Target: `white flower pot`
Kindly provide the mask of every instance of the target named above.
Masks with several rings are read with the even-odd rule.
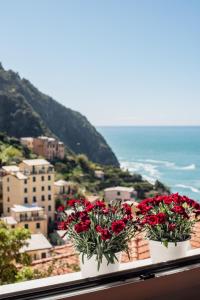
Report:
[[[108,265],[107,259],[103,256],[102,262],[100,266],[100,268],[98,271],[98,265],[95,254],[94,256],[93,256],[89,259],[88,260],[86,256],[84,258],[84,265],[82,262],[82,255],[80,255],[80,261],[82,277],[84,278],[96,276],[109,273],[115,272],[119,270],[120,261],[121,255],[121,253],[116,253],[116,256],[118,260],[113,264],[109,263]]]
[[[156,241],[150,240],[149,242],[150,254],[152,262],[153,263],[163,262],[173,260],[175,260],[182,257],[185,257],[190,246],[189,241],[189,240],[181,242],[177,242],[177,246],[175,246],[175,244],[171,242],[168,243],[168,247],[165,247],[164,244],[158,241]]]

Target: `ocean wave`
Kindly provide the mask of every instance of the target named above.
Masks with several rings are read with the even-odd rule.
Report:
[[[131,172],[140,173],[144,176],[148,176],[151,177],[151,180],[155,180],[154,181],[160,177],[160,173],[155,165],[147,163],[136,162],[132,162],[124,161],[125,162],[121,162],[121,166],[123,169],[127,169]]]
[[[195,164],[191,164],[191,165],[180,167],[177,166],[176,168],[182,170],[195,170],[196,169],[196,165]]]
[[[176,184],[175,187],[183,188],[184,189],[188,189],[195,193],[200,193],[200,190],[192,186],[190,186],[182,184]]]
[[[163,160],[159,160],[149,159],[144,159],[146,160],[141,160],[139,161],[144,161],[149,163],[161,165],[165,165],[167,167],[171,167],[175,166],[175,163]]]
[[[179,166],[177,165],[173,162],[171,162],[163,160],[146,159],[144,160],[139,160],[140,162],[142,161],[150,163],[156,165],[163,165],[167,167],[168,168],[170,168],[176,170],[194,170],[196,169],[196,165],[195,164],[191,164],[186,166]]]

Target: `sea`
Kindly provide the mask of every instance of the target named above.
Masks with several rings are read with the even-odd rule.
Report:
[[[110,127],[97,127],[98,131],[102,134],[116,155],[122,168],[127,169],[131,172],[141,174],[144,178],[153,183],[157,179],[169,186],[172,192],[178,192],[183,195],[186,195],[200,202],[200,127],[136,127]]]

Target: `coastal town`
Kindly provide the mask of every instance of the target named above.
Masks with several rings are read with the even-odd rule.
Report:
[[[22,160],[19,164],[7,165],[2,166],[0,173],[0,204],[1,220],[11,228],[25,228],[30,231],[31,237],[27,241],[27,245],[20,250],[27,253],[31,258],[31,262],[32,266],[42,265],[43,267],[47,266],[54,260],[66,260],[68,257],[67,268],[62,266],[63,272],[67,272],[74,270],[75,266],[78,268],[79,262],[70,241],[63,235],[65,231],[59,225],[56,212],[58,205],[57,203],[74,197],[75,191],[72,182],[60,179],[55,181],[55,169],[51,162],[56,158],[63,159],[65,155],[65,149],[64,144],[56,139],[43,136],[35,138],[29,137],[20,139],[21,144],[28,148],[40,158]],[[104,200],[109,203],[113,201],[120,201],[134,204],[137,197],[137,193],[133,187],[114,186],[104,189],[103,196]],[[145,257],[148,253],[145,241],[136,240],[132,244],[132,258],[136,259]],[[92,203],[100,199],[100,195],[91,193],[85,196]],[[95,169],[94,176],[100,180],[104,180],[104,171]],[[56,272],[55,266],[53,274]],[[66,207],[66,213],[68,212]]]
[[[36,138],[30,137],[22,137],[19,142],[38,157],[34,159],[24,159],[19,164],[3,165],[0,172],[0,203],[1,221],[5,223],[9,228],[26,228],[31,234],[26,245],[22,247],[21,252],[28,254],[31,260],[31,268],[46,270],[47,274],[50,276],[74,272],[79,270],[79,258],[71,242],[65,234],[66,230],[61,225],[58,219],[57,209],[64,204],[66,216],[70,213],[70,208],[67,207],[67,200],[74,198],[77,191],[74,186],[73,182],[60,179],[56,180],[56,173],[52,161],[57,158],[63,160],[65,155],[65,147],[63,143],[54,138],[42,136]],[[117,201],[129,204],[133,206],[137,205],[138,195],[137,191],[133,187],[117,186],[111,186],[104,189],[102,195],[87,193],[84,196],[93,204],[103,198],[108,204]],[[122,262],[147,259],[150,255],[148,242],[141,233],[131,240],[130,245],[130,258],[125,254],[122,255]],[[200,226],[196,223],[195,232],[192,238],[191,244],[193,248],[200,248]],[[100,180],[104,180],[104,170],[94,170],[94,177]]]

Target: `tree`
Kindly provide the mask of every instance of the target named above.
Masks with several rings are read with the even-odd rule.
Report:
[[[17,228],[15,229],[9,229],[7,225],[3,222],[0,222],[0,284],[6,284],[15,282],[17,280],[18,270],[16,264],[18,263],[24,266],[30,264],[30,257],[25,253],[21,253],[21,248],[27,244],[27,239],[30,238],[30,232],[26,229]]]

